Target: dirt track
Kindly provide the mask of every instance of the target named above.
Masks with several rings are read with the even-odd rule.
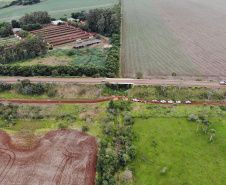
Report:
[[[30,149],[22,149],[14,144],[13,145],[9,135],[0,129],[0,184],[9,185],[15,184],[28,185],[32,185],[43,184],[48,185],[52,184],[54,185],[58,184],[71,185],[93,185],[94,184],[96,170],[95,167],[97,163],[97,143],[94,137],[77,131],[61,130],[53,131],[49,132]]]
[[[94,103],[99,103],[108,101],[113,100],[117,101],[118,100],[124,99],[124,100],[128,101],[128,98],[124,97],[112,97],[104,99],[90,100],[61,100],[63,101],[57,100],[38,100],[20,99],[22,100],[16,99],[18,100],[12,99],[0,99],[0,102],[5,101],[11,102],[14,103],[29,103],[46,104],[60,104],[58,103],[65,104],[77,104]],[[186,104],[185,102],[181,102],[182,105],[203,105],[203,103],[207,103],[209,105],[226,105],[226,102],[193,102],[190,104]],[[139,102],[141,103],[145,103],[145,102],[146,101],[146,103],[154,104],[163,104],[159,102],[157,103],[153,103],[151,100],[144,100],[144,99]],[[166,103],[164,104],[168,104],[170,103]]]
[[[217,87],[226,87],[226,85],[219,85],[219,83],[218,82],[198,81],[190,81],[170,80],[163,80],[151,79],[153,80],[147,79],[135,79],[117,78],[106,78],[107,82],[114,83],[131,83],[139,85],[139,84],[150,85],[159,85],[163,83],[164,83],[167,85],[177,85],[194,86],[198,86]],[[104,78],[52,78],[24,77],[0,77],[0,81],[14,82],[18,82],[18,79],[30,79],[31,82],[49,82],[76,83],[104,83],[100,81],[104,80]]]

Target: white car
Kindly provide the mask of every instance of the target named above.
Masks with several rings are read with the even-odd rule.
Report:
[[[160,102],[157,100],[152,100],[152,102]]]
[[[133,99],[134,102],[139,102],[139,100],[137,99]]]
[[[226,85],[226,81],[222,81],[218,83],[221,85]]]
[[[180,104],[182,102],[180,101],[176,101],[176,103]]]
[[[101,80],[101,82],[107,82],[107,80]]]
[[[185,101],[186,104],[191,104],[191,101]]]
[[[175,102],[171,100],[169,101],[167,102],[169,103],[173,103]]]
[[[166,103],[166,101],[164,100],[159,101],[162,103]]]

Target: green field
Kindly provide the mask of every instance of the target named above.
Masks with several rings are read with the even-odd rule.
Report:
[[[11,37],[0,38],[0,46],[5,45],[11,45],[17,42],[19,42],[19,39],[13,36],[9,36]]]
[[[50,51],[45,55],[31,59],[25,59],[21,61],[13,63],[18,64],[23,66],[30,65],[42,64],[55,66],[58,65],[83,65],[96,66],[100,66],[105,67],[106,65],[106,60],[107,54],[109,49],[105,49],[101,46],[97,47],[89,47],[81,49],[76,50],[74,49],[57,49]]]
[[[197,185],[208,184],[225,184],[226,178],[226,139],[226,119],[218,118],[209,118],[212,122],[211,128],[215,129],[216,131],[213,142],[209,142],[210,133],[204,134],[202,131],[203,126],[200,126],[199,133],[195,133],[197,123],[188,121],[186,118],[150,118],[148,119],[135,119],[135,124],[133,128],[137,137],[135,144],[137,148],[137,155],[132,165],[135,171],[135,180],[136,184],[154,185],[159,184],[187,184],[191,185],[193,184]],[[161,170],[165,167],[167,167],[166,173],[162,174]],[[157,145],[154,144],[155,141]]]
[[[144,75],[144,77],[155,74],[172,74],[172,72],[176,72],[178,74],[182,74],[199,75],[200,73],[192,62],[187,56],[180,45],[176,38],[157,12],[149,0],[123,0],[123,13],[122,48],[122,73],[124,77],[134,77],[137,72],[142,72]]]
[[[65,1],[59,0],[47,0],[47,1],[37,4],[30,6],[15,6],[7,8],[0,10],[0,22],[7,21],[9,21],[13,19],[18,19],[26,13],[28,13],[36,11],[48,11],[51,16],[52,17],[57,18],[64,17],[64,14],[67,14],[67,17],[70,17],[71,13],[84,10],[92,9],[100,7],[109,7],[114,6],[112,5],[118,1],[116,0],[63,0]]]

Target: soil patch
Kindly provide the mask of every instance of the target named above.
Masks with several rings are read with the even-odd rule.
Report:
[[[96,171],[95,167],[97,163],[97,143],[95,137],[89,135],[78,131],[60,130],[48,132],[45,136],[34,143],[29,148],[25,149],[20,145],[24,143],[17,140],[20,143],[14,142],[8,134],[0,129],[0,184],[21,184],[25,185],[30,184],[49,184],[80,185],[82,184],[91,185],[96,184],[94,183]]]

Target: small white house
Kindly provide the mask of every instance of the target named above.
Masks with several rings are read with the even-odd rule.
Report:
[[[75,21],[77,19],[72,18],[68,18],[68,21]]]
[[[58,25],[58,23],[63,23],[63,21],[59,20],[55,20],[57,21],[51,21],[51,24],[56,25]]]
[[[21,28],[13,28],[12,30],[14,34],[21,31],[23,29]]]

